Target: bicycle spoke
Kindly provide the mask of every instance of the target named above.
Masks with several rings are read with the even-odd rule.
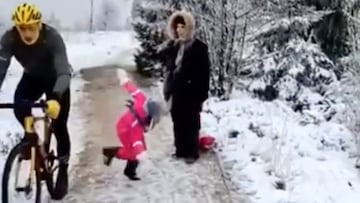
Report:
[[[53,173],[60,167],[57,165],[53,167],[51,171],[51,173]]]

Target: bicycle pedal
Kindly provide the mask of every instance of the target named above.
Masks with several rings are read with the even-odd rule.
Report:
[[[16,189],[16,192],[24,192],[25,190],[25,188],[23,187],[16,187],[15,191]]]
[[[18,192],[27,192],[27,193],[31,191],[31,190],[30,186],[25,186],[27,187],[16,187],[15,191],[16,190]]]

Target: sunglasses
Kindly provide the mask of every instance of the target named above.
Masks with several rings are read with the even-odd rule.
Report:
[[[20,32],[24,32],[28,31],[33,32],[37,31],[39,29],[39,25],[37,24],[31,24],[27,25],[22,25],[16,26],[17,28]]]

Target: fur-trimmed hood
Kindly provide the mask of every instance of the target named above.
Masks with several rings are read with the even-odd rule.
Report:
[[[176,33],[175,35],[176,29],[176,28],[174,24],[174,20],[178,18],[178,17],[182,17],[184,20],[185,24],[186,36],[186,40],[191,40],[194,38],[195,32],[195,21],[194,17],[190,12],[183,10],[179,11],[176,11],[170,16],[167,24],[166,33],[168,37],[172,40],[175,40],[176,38]]]

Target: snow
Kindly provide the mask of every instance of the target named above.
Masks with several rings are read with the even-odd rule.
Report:
[[[134,40],[132,32],[123,32],[98,32],[90,34],[86,33],[62,33],[67,46],[68,57],[74,69],[75,73],[84,68],[90,68],[96,66],[116,65],[126,67],[133,67],[132,54],[137,46],[136,40]],[[72,81],[72,104],[69,121],[69,128],[72,145],[72,157],[70,165],[76,162],[76,155],[83,149],[82,136],[82,124],[83,120],[80,108],[79,100],[82,96],[82,90],[84,82],[76,73]],[[21,137],[22,128],[15,118],[13,114],[12,110],[0,110],[0,178],[2,170],[7,155],[13,146],[19,141]],[[5,81],[0,92],[0,102],[12,102],[13,93],[20,78],[22,73],[22,66],[13,58]],[[38,116],[40,111],[34,111]],[[40,129],[40,125],[36,125]]]
[[[130,67],[134,65],[133,58],[134,51],[138,47],[138,43],[135,39],[133,32],[129,31],[124,31],[122,32],[97,32],[92,34],[84,33],[74,33],[68,32],[63,34],[64,38],[68,43],[68,51],[69,59],[75,70],[79,70],[85,68],[98,66],[111,65],[121,66],[126,67]]]
[[[211,99],[204,105],[204,111],[202,115],[202,132],[216,136],[216,151],[223,168],[227,176],[235,185],[239,192],[247,195],[253,203],[282,203],[286,202],[301,203],[339,203],[343,202],[356,203],[360,198],[360,179],[354,166],[355,160],[350,157],[356,152],[355,138],[345,126],[332,122],[319,121],[315,124],[308,124],[304,122],[304,116],[296,113],[284,103],[278,100],[271,102],[265,102],[252,98],[245,93],[237,92],[236,97],[228,101],[221,102]],[[285,190],[275,188],[278,183],[285,183]]]

